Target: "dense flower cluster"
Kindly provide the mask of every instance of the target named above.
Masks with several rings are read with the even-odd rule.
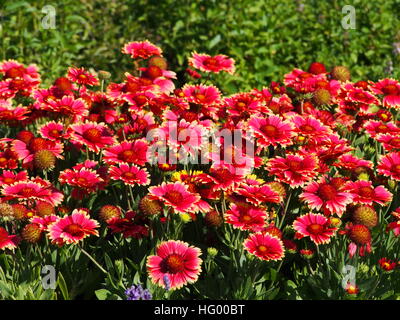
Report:
[[[400,109],[400,83],[393,79],[351,82],[349,69],[339,65],[329,72],[322,63],[313,63],[308,71],[296,69],[285,75],[282,84],[273,82],[270,86],[226,96],[217,87],[202,81],[201,72],[235,74],[234,60],[224,55],[192,54],[188,61],[191,69],[186,70],[194,82],[175,88],[176,73],[170,70],[160,48],[148,41],[127,43],[121,51],[134,60],[135,69],[125,73],[123,81],[106,83],[94,73],[82,68],[72,67],[48,88],[41,87],[39,71],[35,65],[26,66],[14,60],[0,62],[0,125],[10,133],[0,139],[0,218],[15,221],[11,229],[7,223],[0,228],[0,250],[14,250],[20,242],[39,243],[45,235],[52,244],[60,247],[79,243],[88,238],[116,237],[160,240],[147,254],[147,271],[151,282],[169,291],[197,281],[202,273],[202,244],[179,238],[180,233],[172,233],[171,224],[191,223],[239,235],[240,245],[236,248],[259,260],[274,262],[294,253],[312,260],[317,248],[333,246],[339,241],[345,242],[349,257],[364,256],[374,250],[374,228],[381,226],[398,238],[400,231],[400,214],[391,206],[400,178],[400,124],[397,116]],[[386,272],[397,268],[396,262],[382,256],[377,264]],[[129,299],[146,299],[142,286],[125,291]],[[352,294],[359,291],[353,285],[343,289]]]

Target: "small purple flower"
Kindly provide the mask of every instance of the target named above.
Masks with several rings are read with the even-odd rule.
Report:
[[[169,277],[166,273],[163,277],[164,284],[165,286],[165,290],[169,291],[171,286],[171,282]]]
[[[125,291],[126,297],[127,295],[127,300],[151,300],[152,298],[152,296],[148,289],[143,289],[143,288],[140,283],[137,286],[133,285]]]

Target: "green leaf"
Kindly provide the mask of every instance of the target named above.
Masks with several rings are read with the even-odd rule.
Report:
[[[65,280],[61,272],[58,273],[58,278],[57,280],[58,286],[60,289],[62,295],[65,301],[66,300],[70,300],[69,294]]]
[[[107,300],[107,299],[111,294],[111,292],[105,289],[98,289],[100,290],[96,290],[95,293],[96,297],[100,300]]]

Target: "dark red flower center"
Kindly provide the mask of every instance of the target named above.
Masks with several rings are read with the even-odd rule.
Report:
[[[201,102],[205,100],[206,98],[206,96],[204,94],[200,93],[196,93],[195,96],[197,99],[198,100]]]
[[[359,192],[358,192],[360,196],[368,198],[374,197],[375,193],[374,189],[368,186],[364,186],[359,188]]]
[[[61,136],[61,132],[60,131],[56,129],[53,129],[48,132],[49,136],[50,136],[54,138],[59,138]]]
[[[217,66],[218,64],[218,60],[212,57],[207,59],[202,63],[206,66],[213,67],[213,66]]]
[[[312,77],[313,75],[309,73],[305,73],[307,72],[299,74],[298,78],[299,77],[301,79],[307,79]]]
[[[276,137],[278,133],[278,131],[276,127],[272,125],[266,124],[261,126],[260,129],[266,136],[271,137]]]
[[[388,132],[389,129],[387,125],[383,124],[380,124],[380,125],[376,127],[376,132],[383,133]]]
[[[382,88],[382,92],[386,95],[394,95],[399,93],[399,90],[396,85],[393,84],[389,84]]]
[[[3,183],[7,184],[11,184],[15,182],[15,179],[14,179],[10,177],[7,177],[3,179]]]
[[[30,142],[28,147],[30,150],[30,151],[35,153],[36,152],[42,150],[46,150],[49,146],[49,141],[46,140],[42,138],[33,138]]]
[[[181,203],[183,199],[183,195],[180,192],[173,190],[169,191],[163,196],[172,203],[177,204]]]
[[[247,214],[243,214],[240,218],[241,222],[248,223],[252,220],[251,216]]]
[[[123,177],[127,179],[131,179],[135,178],[135,174],[131,172],[125,172],[122,174],[122,178]]]
[[[312,234],[315,235],[316,235],[320,234],[324,232],[325,228],[323,225],[317,224],[309,224],[311,225],[307,226],[307,231]]]
[[[23,77],[23,76],[25,72],[25,68],[22,66],[18,66],[20,67],[13,67],[6,71],[5,76],[7,78],[12,78]]]
[[[167,272],[174,274],[181,272],[183,272],[185,267],[184,263],[184,259],[179,255],[175,254],[172,254],[167,257],[167,258],[163,260],[164,268]]]
[[[86,184],[87,183],[87,179],[84,177],[79,177],[77,180],[78,183],[82,184]]]
[[[396,147],[400,147],[400,138],[396,137],[397,138],[394,138],[390,140],[390,144],[391,144]]]
[[[257,248],[258,251],[262,254],[266,253],[268,250],[268,248],[267,247],[263,245],[259,245]]]
[[[34,189],[30,187],[25,187],[21,189],[20,194],[21,195],[25,197],[29,197],[36,194],[36,193],[35,189]]]
[[[246,106],[246,103],[242,101],[238,101],[236,104],[236,106],[239,110],[243,110]]]
[[[304,132],[310,133],[315,131],[315,128],[312,126],[305,124],[307,125],[303,125],[299,128]]]
[[[295,160],[288,160],[287,162],[287,166],[289,167],[291,171],[296,171],[300,169],[301,169],[302,166],[301,161]]]
[[[119,152],[118,159],[129,163],[135,162],[133,161],[136,159],[135,154],[133,150],[125,150],[120,153]]]
[[[102,131],[96,128],[90,128],[84,132],[82,136],[87,140],[90,142],[95,143],[100,142],[102,137]]]
[[[74,224],[67,225],[64,229],[63,231],[72,235],[73,236],[82,236],[84,233],[80,225],[76,224],[72,223]]]
[[[318,194],[322,200],[328,201],[333,199],[336,197],[337,193],[337,192],[336,188],[329,184],[324,184],[319,187]]]
[[[395,172],[396,173],[400,173],[400,164],[395,164],[391,167],[391,171]]]
[[[359,100],[363,100],[368,97],[367,96],[364,92],[363,92],[356,92],[354,95],[355,98]]]

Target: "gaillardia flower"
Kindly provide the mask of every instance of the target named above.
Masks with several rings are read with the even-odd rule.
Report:
[[[170,281],[170,289],[173,290],[178,289],[189,283],[193,283],[197,281],[198,277],[201,272],[201,266],[202,260],[199,258],[201,254],[201,250],[198,248],[190,246],[188,243],[181,241],[170,240],[159,244],[156,250],[156,255],[149,256],[147,259],[147,269],[152,282],[164,288],[164,276],[167,275]]]
[[[330,227],[330,223],[329,219],[324,216],[320,214],[309,213],[296,219],[293,224],[293,228],[303,237],[308,236],[316,245],[329,243],[331,238],[334,234],[337,228]]]
[[[90,219],[86,211],[81,209],[75,209],[70,216],[65,216],[64,218],[60,218],[55,222],[48,227],[48,235],[51,240],[55,243],[61,245],[65,243],[70,244],[75,244],[82,240],[86,237],[92,235],[98,236],[98,231],[96,230],[99,226],[99,224],[96,220]]]
[[[268,233],[256,233],[249,236],[244,242],[244,248],[250,253],[262,260],[266,260],[267,261],[272,260],[276,261],[277,260],[281,260],[284,256],[284,249],[283,242],[279,238]]]

